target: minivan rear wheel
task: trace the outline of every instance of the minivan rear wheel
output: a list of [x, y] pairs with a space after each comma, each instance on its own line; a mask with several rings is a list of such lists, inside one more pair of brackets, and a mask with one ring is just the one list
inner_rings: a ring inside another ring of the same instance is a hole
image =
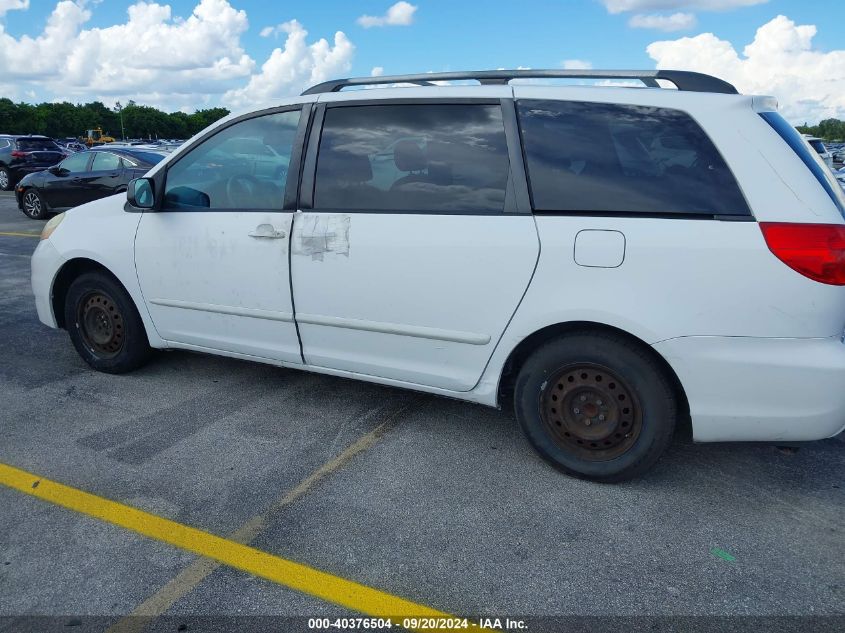
[[90, 272], [79, 276], [68, 288], [65, 304], [65, 324], [71, 340], [80, 356], [94, 369], [108, 373], [123, 373], [131, 371], [145, 364], [152, 354], [141, 318], [131, 298], [122, 286], [109, 276], [99, 272]]
[[555, 467], [574, 476], [601, 482], [619, 482], [639, 476], [651, 468], [665, 450], [671, 440], [677, 417], [677, 404], [672, 385], [664, 371], [647, 350], [621, 336], [602, 332], [573, 334], [551, 341], [534, 351], [522, 365], [515, 383], [514, 401], [516, 416], [529, 441], [540, 454]]

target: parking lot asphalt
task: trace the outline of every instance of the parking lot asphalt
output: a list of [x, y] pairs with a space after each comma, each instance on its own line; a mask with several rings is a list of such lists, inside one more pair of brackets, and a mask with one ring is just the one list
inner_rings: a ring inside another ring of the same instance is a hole
[[[590, 616], [842, 616], [845, 599], [845, 511], [843, 435], [793, 450], [766, 445], [696, 445], [681, 434], [648, 477], [621, 485], [599, 485], [564, 477], [541, 461], [524, 441], [510, 412], [348, 380], [181, 352], [161, 353], [145, 368], [122, 377], [95, 373], [76, 355], [65, 333], [39, 324], [29, 285], [29, 258], [43, 223], [28, 220], [17, 210], [11, 192], [0, 195], [0, 463], [214, 534], [249, 543], [256, 549], [447, 613], [489, 617]], [[25, 616], [56, 616], [42, 625], [80, 624], [76, 630], [176, 630], [181, 617], [223, 615], [343, 616], [356, 611], [157, 540], [0, 484], [0, 631], [22, 631]], [[173, 616], [158, 622], [122, 619], [129, 614]], [[187, 630], [215, 630], [215, 624], [195, 624]]]

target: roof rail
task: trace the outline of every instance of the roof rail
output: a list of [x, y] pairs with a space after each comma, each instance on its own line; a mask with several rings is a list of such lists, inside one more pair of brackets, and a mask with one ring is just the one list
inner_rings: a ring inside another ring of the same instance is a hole
[[739, 94], [734, 86], [716, 77], [696, 72], [672, 70], [540, 70], [520, 69], [518, 70], [501, 70], [448, 72], [370, 77], [347, 78], [327, 81], [308, 88], [301, 94], [305, 95], [341, 91], [344, 87], [404, 83], [431, 86], [437, 81], [468, 80], [476, 80], [483, 85], [507, 85], [512, 79], [537, 78], [613, 79], [630, 79], [639, 80], [647, 87], [660, 87], [657, 80], [662, 79], [671, 82], [681, 91], [704, 92], [727, 94]]

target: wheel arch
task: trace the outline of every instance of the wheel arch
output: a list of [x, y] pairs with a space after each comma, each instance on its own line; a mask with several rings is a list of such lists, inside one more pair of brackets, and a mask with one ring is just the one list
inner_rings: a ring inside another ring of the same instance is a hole
[[689, 406], [685, 390], [676, 372], [667, 360], [656, 350], [642, 339], [622, 329], [599, 322], [585, 321], [572, 321], [552, 324], [537, 330], [523, 339], [512, 349], [503, 366], [500, 374], [497, 393], [497, 402], [504, 407], [510, 407], [513, 402], [514, 381], [522, 365], [531, 353], [550, 340], [578, 333], [601, 333], [612, 334], [623, 338], [641, 348], [657, 363], [671, 383], [676, 396], [680, 415], [679, 424], [689, 427]]
[[22, 190], [21, 199], [23, 202], [23, 198], [29, 191], [34, 190], [38, 196], [42, 205], [46, 211], [51, 213], [53, 212], [51, 206], [47, 202], [44, 196], [37, 186], [30, 184]]
[[83, 274], [91, 272], [98, 272], [107, 275], [125, 291], [131, 299], [131, 293], [115, 274], [102, 264], [94, 260], [82, 257], [77, 257], [64, 263], [57, 273], [53, 283], [51, 294], [51, 305], [56, 322], [59, 328], [65, 329], [65, 303], [68, 290], [73, 281]]

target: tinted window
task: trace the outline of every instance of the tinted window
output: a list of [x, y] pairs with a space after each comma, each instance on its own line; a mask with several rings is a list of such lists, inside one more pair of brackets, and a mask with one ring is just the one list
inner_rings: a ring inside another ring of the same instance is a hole
[[794, 127], [789, 124], [778, 112], [764, 112], [759, 115], [772, 127], [798, 156], [825, 190], [840, 212], [845, 216], [845, 199], [835, 178], [820, 157], [809, 149], [803, 138]]
[[282, 209], [289, 160], [301, 112], [297, 110], [258, 117], [239, 122], [221, 131], [187, 153], [167, 171], [164, 208], [188, 208], [203, 207], [213, 209]]
[[127, 160], [132, 163], [136, 164], [140, 162], [149, 165], [154, 165], [161, 161], [165, 156], [164, 154], [160, 154], [155, 152], [151, 152], [130, 150], [126, 152], [128, 156]]
[[48, 139], [30, 139], [27, 138], [23, 139], [17, 139], [17, 148], [22, 151], [59, 151], [58, 146], [52, 141]]
[[649, 107], [596, 103], [549, 101], [519, 101], [518, 109], [534, 205], [536, 210], [635, 213], [670, 213], [720, 215], [749, 215], [750, 211], [732, 174], [714, 145], [690, 116], [677, 110]]
[[99, 151], [94, 153], [94, 159], [92, 165], [92, 171], [114, 170], [120, 168], [120, 158], [114, 154], [107, 152]]
[[382, 105], [327, 108], [318, 157], [315, 190], [315, 208], [363, 210], [503, 212], [509, 176], [509, 163], [501, 107], [492, 105]]
[[816, 140], [812, 140], [808, 142], [814, 150], [819, 154], [823, 154], [827, 151], [822, 141]]
[[82, 152], [80, 153], [74, 154], [62, 161], [60, 165], [62, 169], [72, 173], [84, 172], [86, 171], [89, 158], [91, 156], [91, 152]]

